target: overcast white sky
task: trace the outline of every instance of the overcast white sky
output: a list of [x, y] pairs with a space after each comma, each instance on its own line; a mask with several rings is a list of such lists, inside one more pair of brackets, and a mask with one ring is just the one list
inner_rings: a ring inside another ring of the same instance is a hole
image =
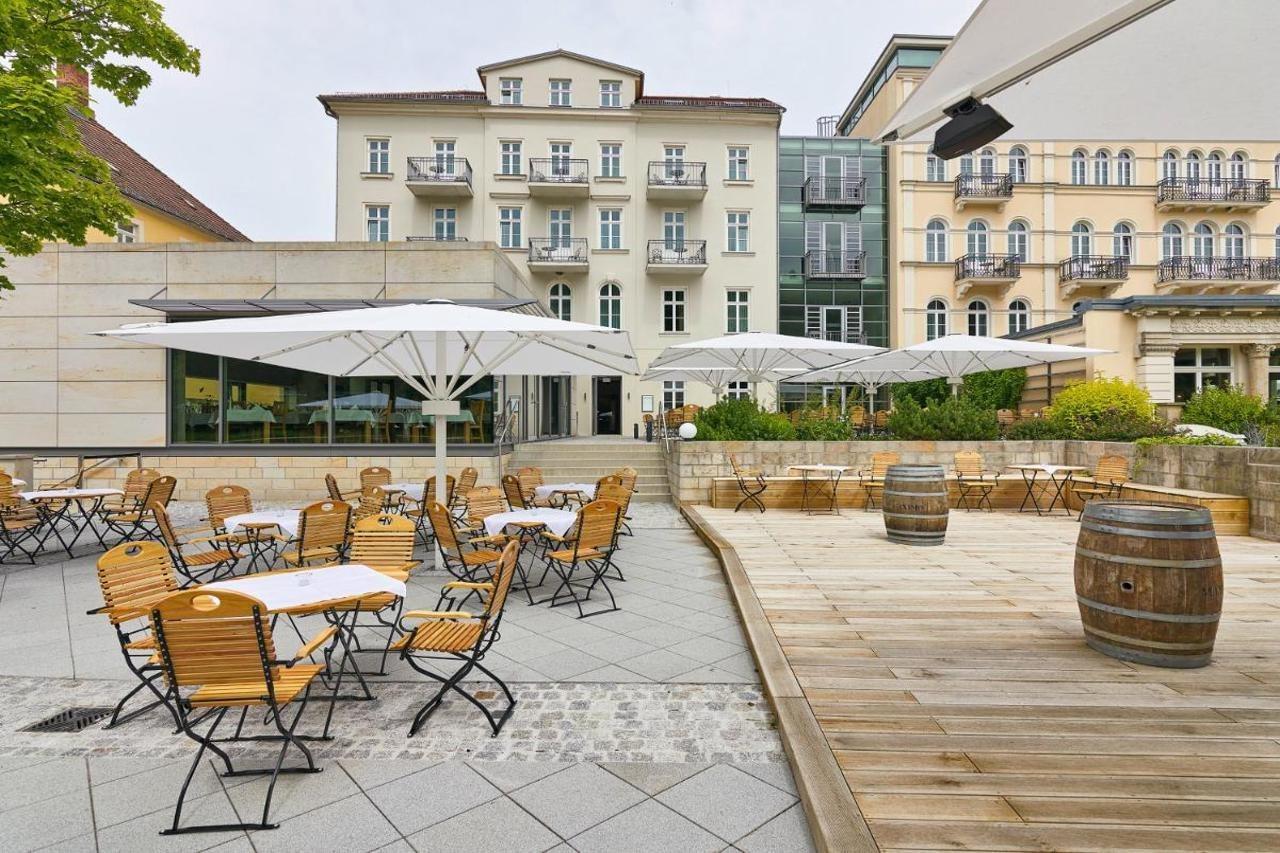
[[816, 116], [841, 112], [891, 33], [954, 34], [978, 0], [789, 0], [671, 0], [655, 2], [608, 0], [511, 3], [497, 0], [449, 3], [397, 0], [358, 3], [323, 0], [169, 0], [168, 22], [202, 52], [203, 71], [199, 77], [162, 71], [134, 107], [125, 109], [105, 94], [94, 106], [101, 122], [255, 240], [326, 240], [334, 236], [334, 123], [314, 98], [325, 92], [478, 88], [477, 65], [561, 47], [644, 70], [647, 94], [766, 96], [786, 106], [783, 133], [812, 133]]

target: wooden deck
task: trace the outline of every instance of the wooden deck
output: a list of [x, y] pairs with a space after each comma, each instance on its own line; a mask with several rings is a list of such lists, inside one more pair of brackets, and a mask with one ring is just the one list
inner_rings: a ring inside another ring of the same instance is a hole
[[697, 506], [700, 515], [733, 549], [875, 840], [882, 850], [1280, 850], [1280, 543], [1240, 537], [1221, 537], [1227, 596], [1213, 664], [1201, 670], [1157, 669], [1115, 661], [1084, 646], [1071, 577], [1077, 524], [1063, 517], [953, 512], [946, 546], [916, 549], [887, 543], [879, 514], [856, 511], [834, 518], [773, 509], [763, 515]]

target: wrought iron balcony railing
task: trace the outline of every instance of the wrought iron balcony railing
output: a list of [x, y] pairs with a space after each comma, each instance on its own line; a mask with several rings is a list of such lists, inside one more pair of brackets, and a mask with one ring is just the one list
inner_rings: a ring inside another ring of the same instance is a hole
[[955, 199], [980, 199], [984, 198], [999, 199], [1006, 199], [1012, 197], [1014, 185], [1013, 176], [1009, 174], [1000, 174], [971, 173], [958, 175], [954, 181]]
[[472, 168], [466, 158], [457, 156], [434, 156], [430, 157], [407, 157], [407, 181], [437, 183], [459, 183], [472, 184]]
[[1226, 257], [1176, 256], [1163, 259], [1157, 265], [1157, 282], [1210, 280], [1215, 281], [1250, 281], [1273, 282], [1280, 281], [1280, 259], [1265, 257]]
[[466, 242], [468, 238], [457, 236], [450, 237], [444, 236], [424, 235], [416, 236], [406, 236], [406, 240], [410, 242]]
[[673, 265], [689, 265], [694, 266], [707, 264], [707, 244], [705, 240], [649, 240], [647, 250], [648, 264]]
[[840, 278], [859, 279], [866, 277], [866, 251], [855, 252], [837, 251], [811, 250], [804, 255], [805, 261], [804, 271], [807, 278]]
[[1271, 189], [1268, 181], [1256, 179], [1210, 179], [1164, 178], [1157, 183], [1157, 203], [1184, 202], [1233, 203], [1257, 204], [1269, 202], [1271, 197]]
[[554, 157], [550, 158], [530, 158], [528, 182], [533, 183], [585, 184], [588, 180], [588, 160], [563, 157]]
[[1128, 275], [1128, 259], [1122, 256], [1075, 255], [1059, 263], [1059, 281], [1114, 281], [1126, 279]]
[[860, 205], [865, 203], [866, 178], [860, 177], [852, 178], [846, 177], [813, 176], [806, 178], [803, 187], [804, 204], [811, 206], [834, 205]]
[[549, 263], [582, 264], [587, 263], [588, 255], [587, 238], [553, 238], [530, 238], [528, 261], [532, 263]]
[[1013, 254], [967, 254], [955, 259], [955, 280], [985, 279], [998, 280], [1017, 279], [1020, 275], [1020, 256]]
[[706, 163], [687, 161], [651, 161], [648, 166], [648, 185], [659, 187], [679, 187], [706, 188]]

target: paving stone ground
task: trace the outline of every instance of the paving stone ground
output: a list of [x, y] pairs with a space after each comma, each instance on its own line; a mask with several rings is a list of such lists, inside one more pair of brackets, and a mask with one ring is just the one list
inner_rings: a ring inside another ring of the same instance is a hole
[[[372, 680], [376, 701], [338, 704], [333, 722], [337, 740], [314, 745], [322, 774], [282, 777], [271, 812], [281, 829], [160, 838], [195, 747], [155, 713], [110, 731], [94, 726], [75, 734], [32, 734], [17, 730], [71, 705], [111, 705], [130, 684], [112, 631], [85, 611], [100, 603], [91, 556], [0, 570], [0, 850], [275, 850], [360, 850], [805, 851], [812, 847], [775, 726], [717, 565], [669, 504], [636, 505], [635, 537], [626, 537], [618, 562], [628, 581], [614, 585], [622, 611], [582, 620], [513, 595], [499, 642], [485, 663], [509, 682], [520, 704], [499, 737], [490, 738], [480, 716], [461, 700], [448, 700], [417, 738], [406, 738], [408, 722], [427, 689], [417, 675], [394, 660], [385, 677]], [[219, 776], [209, 764], [196, 772], [184, 822], [253, 820], [265, 788], [261, 779]], [[433, 570], [414, 576], [406, 606], [433, 607], [443, 575]], [[320, 727], [325, 708], [314, 703], [300, 728]], [[262, 748], [247, 747], [236, 752], [252, 765], [269, 757]], [[196, 509], [179, 506], [178, 514], [196, 518]]]

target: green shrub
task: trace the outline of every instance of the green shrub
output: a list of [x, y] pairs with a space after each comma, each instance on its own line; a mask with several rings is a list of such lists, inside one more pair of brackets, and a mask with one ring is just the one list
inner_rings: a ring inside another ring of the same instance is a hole
[[1136, 439], [1135, 444], [1139, 447], [1158, 445], [1200, 446], [1240, 446], [1239, 442], [1234, 439], [1224, 436], [1216, 436], [1169, 435], [1165, 436], [1144, 437]]
[[712, 406], [699, 411], [694, 420], [698, 432], [694, 440], [711, 441], [777, 441], [790, 440], [795, 437], [795, 430], [790, 421], [785, 415], [766, 411], [749, 399], [724, 399]]
[[941, 402], [934, 402], [922, 409], [912, 397], [900, 400], [888, 422], [888, 430], [897, 438], [905, 440], [992, 440], [998, 437], [999, 430], [995, 410], [979, 408], [964, 398], [949, 398]]
[[1158, 416], [1146, 416], [1123, 410], [1113, 409], [1105, 411], [1090, 421], [1077, 437], [1100, 441], [1134, 441], [1142, 438], [1173, 436], [1173, 425]]
[[891, 390], [895, 408], [903, 399], [910, 399], [922, 408], [932, 402], [940, 402], [953, 395], [945, 378], [937, 378], [917, 382], [892, 384]]
[[965, 377], [960, 395], [979, 408], [996, 410], [1001, 409], [1017, 410], [1027, 379], [1025, 368], [1010, 369], [972, 374]]
[[1220, 387], [1209, 385], [1190, 397], [1184, 407], [1181, 420], [1187, 423], [1209, 426], [1235, 433], [1244, 433], [1250, 426], [1262, 426], [1275, 422], [1276, 412], [1267, 406], [1260, 397], [1248, 394], [1241, 386]]
[[1059, 426], [1044, 418], [1028, 418], [1016, 422], [1006, 430], [1005, 438], [1009, 440], [1051, 440], [1063, 439], [1071, 437]]
[[843, 419], [816, 417], [802, 417], [799, 423], [795, 428], [795, 437], [800, 440], [813, 441], [847, 441], [851, 439], [853, 431], [849, 422]]
[[1065, 438], [1124, 441], [1146, 436], [1165, 434], [1169, 432], [1168, 426], [1156, 413], [1148, 392], [1134, 384], [1118, 378], [1095, 379], [1071, 385], [1059, 392], [1045, 416]]

